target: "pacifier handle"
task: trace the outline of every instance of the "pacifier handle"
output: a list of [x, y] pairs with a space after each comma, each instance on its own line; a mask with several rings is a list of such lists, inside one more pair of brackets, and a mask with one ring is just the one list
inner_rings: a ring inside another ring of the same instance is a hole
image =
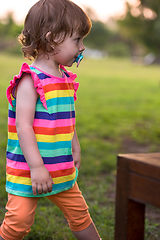
[[83, 54], [82, 56], [83, 52], [81, 52], [75, 60], [74, 62], [77, 62], [77, 68], [79, 65], [81, 60], [83, 59]]

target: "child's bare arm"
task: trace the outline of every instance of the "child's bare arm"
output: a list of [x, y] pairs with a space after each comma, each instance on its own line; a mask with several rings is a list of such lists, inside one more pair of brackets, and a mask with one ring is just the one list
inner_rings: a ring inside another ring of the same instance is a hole
[[18, 85], [17, 89], [16, 100], [16, 124], [17, 132], [21, 148], [27, 162], [30, 168], [31, 173], [32, 189], [35, 196], [38, 190], [38, 194], [50, 192], [52, 191], [52, 185], [53, 181], [48, 171], [45, 167], [37, 145], [36, 137], [33, 128], [33, 124], [36, 104], [38, 96], [36, 91], [34, 87], [34, 83], [30, 75], [25, 75]]
[[79, 169], [81, 164], [81, 150], [77, 135], [76, 130], [77, 129], [75, 129], [72, 141], [72, 154], [75, 166], [76, 167]]

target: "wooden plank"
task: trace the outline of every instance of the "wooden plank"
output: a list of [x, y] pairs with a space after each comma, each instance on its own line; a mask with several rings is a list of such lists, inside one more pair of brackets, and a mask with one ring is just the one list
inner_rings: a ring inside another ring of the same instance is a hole
[[129, 161], [125, 156], [126, 155], [118, 155], [117, 160], [117, 167], [121, 167], [122, 168], [128, 169]]
[[160, 208], [160, 181], [153, 180], [153, 179], [141, 176], [137, 174], [131, 173], [129, 175], [129, 193], [128, 197], [139, 202], [144, 203], [150, 204], [156, 207]]
[[115, 240], [135, 240], [139, 239], [143, 240], [144, 234], [144, 217], [145, 205], [141, 203], [136, 202], [128, 198], [129, 194], [129, 172], [125, 169], [120, 167], [119, 166], [117, 170], [116, 201], [115, 222]]
[[[139, 154], [120, 154], [119, 153], [118, 158], [122, 158], [128, 160], [132, 160], [140, 162], [143, 162], [153, 165], [157, 166], [155, 167], [160, 167], [160, 154], [158, 151], [157, 153], [153, 153]], [[152, 162], [151, 160], [152, 158]]]
[[127, 222], [128, 204], [128, 172], [126, 169], [118, 167], [117, 169], [117, 173], [116, 190], [116, 199], [115, 218], [115, 240], [127, 240]]
[[154, 160], [150, 159], [150, 163], [146, 162], [140, 162], [132, 160], [129, 161], [129, 166], [128, 168], [130, 172], [131, 170], [131, 172], [139, 174], [145, 177], [152, 178], [152, 179], [160, 181], [160, 166], [152, 165], [153, 161]]
[[145, 205], [138, 202], [132, 200], [128, 200], [128, 206], [127, 223], [127, 240], [136, 240], [141, 239], [139, 240], [144, 240], [144, 235], [145, 217]]
[[140, 174], [144, 176], [147, 176], [154, 179], [160, 180], [160, 153], [152, 153], [150, 154], [126, 154], [118, 155], [118, 162], [119, 166], [123, 167], [127, 169], [132, 172], [134, 172]]

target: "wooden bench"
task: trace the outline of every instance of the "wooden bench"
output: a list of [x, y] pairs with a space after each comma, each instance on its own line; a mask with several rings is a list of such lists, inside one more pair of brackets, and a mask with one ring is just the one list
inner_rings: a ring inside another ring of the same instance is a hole
[[118, 155], [117, 172], [116, 198], [115, 221], [115, 240], [144, 240], [145, 213], [145, 204], [150, 204], [160, 209], [160, 153], [150, 153], [148, 154], [124, 154]]

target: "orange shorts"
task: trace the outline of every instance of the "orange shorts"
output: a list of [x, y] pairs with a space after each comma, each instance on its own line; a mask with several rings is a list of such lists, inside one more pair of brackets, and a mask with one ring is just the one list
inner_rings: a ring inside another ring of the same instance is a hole
[[[7, 211], [3, 222], [0, 229], [0, 235], [6, 240], [19, 240], [23, 239], [23, 237], [29, 233], [30, 229], [34, 222], [35, 211], [37, 204], [39, 198], [35, 197], [36, 198], [30, 198], [24, 197], [8, 194], [8, 201], [6, 207]], [[91, 224], [92, 220], [88, 211], [88, 207], [83, 197], [81, 192], [78, 187], [77, 182], [73, 188], [63, 192], [47, 197], [50, 201], [56, 204], [63, 213], [69, 224], [71, 231], [81, 231], [87, 228]]]

